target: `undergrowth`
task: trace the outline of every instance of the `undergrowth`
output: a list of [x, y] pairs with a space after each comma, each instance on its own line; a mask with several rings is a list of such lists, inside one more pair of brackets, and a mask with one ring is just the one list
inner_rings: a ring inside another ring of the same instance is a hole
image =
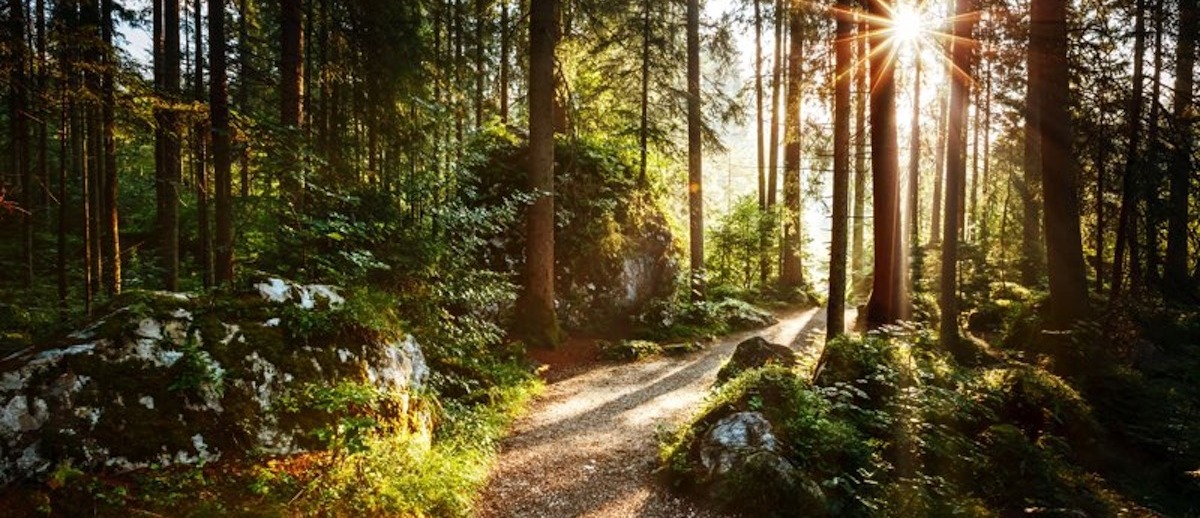
[[[1010, 358], [979, 366], [962, 366], [938, 347], [933, 333], [909, 324], [860, 337], [842, 337], [829, 343], [810, 383], [808, 370], [771, 367], [747, 371], [714, 392], [696, 419], [664, 441], [661, 456], [668, 479], [674, 486], [703, 495], [725, 509], [762, 516], [1007, 516], [1032, 513], [1090, 516], [1150, 516], [1155, 503], [1113, 479], [1112, 464], [1113, 444], [1106, 417], [1099, 415], [1077, 380], [1061, 377], [1037, 365]], [[761, 470], [761, 450], [726, 470], [703, 463], [699, 451], [714, 447], [708, 435], [718, 421], [737, 412], [761, 412], [781, 444], [775, 453], [786, 459], [785, 469]], [[1167, 434], [1161, 425], [1141, 428], [1147, 436], [1178, 438], [1170, 445], [1183, 450], [1183, 433]]]

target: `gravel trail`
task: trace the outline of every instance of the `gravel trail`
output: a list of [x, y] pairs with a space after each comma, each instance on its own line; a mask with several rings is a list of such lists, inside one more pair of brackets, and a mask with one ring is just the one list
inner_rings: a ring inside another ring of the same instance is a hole
[[779, 323], [769, 328], [727, 336], [696, 353], [627, 364], [593, 363], [549, 371], [546, 390], [512, 429], [477, 506], [477, 516], [538, 518], [547, 517], [717, 517], [722, 515], [675, 496], [656, 482], [657, 454], [656, 430], [674, 430], [700, 406], [718, 370], [740, 341], [758, 334], [773, 342], [788, 344], [803, 354], [816, 355], [813, 334], [823, 332], [825, 312], [822, 307], [779, 314]]

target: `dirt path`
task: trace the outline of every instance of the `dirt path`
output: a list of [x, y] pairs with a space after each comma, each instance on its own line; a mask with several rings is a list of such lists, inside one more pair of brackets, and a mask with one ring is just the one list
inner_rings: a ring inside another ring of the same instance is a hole
[[780, 323], [766, 329], [729, 336], [693, 355], [628, 364], [593, 364], [568, 372], [549, 372], [551, 381], [528, 415], [519, 420], [503, 445], [499, 461], [476, 508], [480, 517], [714, 517], [720, 515], [675, 497], [657, 484], [653, 472], [657, 466], [656, 430], [674, 430], [701, 404], [718, 370], [741, 340], [759, 334], [773, 342], [788, 344], [804, 354], [816, 355], [811, 333], [824, 331], [825, 310], [816, 308], [779, 314]]

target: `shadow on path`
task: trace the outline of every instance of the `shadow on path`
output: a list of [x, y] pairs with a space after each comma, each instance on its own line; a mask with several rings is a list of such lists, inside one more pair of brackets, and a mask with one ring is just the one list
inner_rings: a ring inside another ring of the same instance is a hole
[[742, 340], [759, 334], [772, 341], [796, 345], [820, 323], [814, 323], [824, 311], [815, 308], [781, 314], [779, 323], [769, 328], [729, 336], [701, 351], [681, 358], [664, 358], [632, 364], [601, 364], [586, 372], [552, 383], [528, 415], [520, 420], [502, 445], [501, 456], [478, 503], [478, 517], [567, 517], [584, 516], [607, 517], [705, 517], [721, 515], [680, 499], [661, 488], [654, 480], [658, 450], [656, 430], [674, 430], [702, 404], [719, 368]]

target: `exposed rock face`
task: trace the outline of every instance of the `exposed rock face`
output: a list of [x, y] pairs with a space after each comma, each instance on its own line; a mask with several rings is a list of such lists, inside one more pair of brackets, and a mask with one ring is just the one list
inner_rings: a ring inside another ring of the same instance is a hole
[[[198, 298], [181, 294], [141, 292], [123, 295], [106, 316], [52, 346], [32, 347], [0, 360], [0, 484], [36, 477], [63, 463], [90, 470], [130, 470], [156, 465], [194, 464], [247, 453], [283, 454], [322, 446], [310, 433], [349, 415], [371, 415], [382, 425], [404, 422], [428, 428], [428, 419], [410, 395], [421, 388], [430, 374], [419, 346], [412, 337], [364, 339], [364, 333], [330, 333], [331, 340], [301, 339], [289, 329], [295, 320], [334, 316], [346, 301], [331, 286], [304, 286], [273, 279], [256, 285], [257, 293], [231, 298]], [[361, 394], [352, 405], [331, 405], [338, 390]]]
[[737, 412], [724, 417], [708, 430], [700, 446], [700, 462], [710, 478], [727, 474], [736, 467], [745, 465], [748, 457], [758, 454], [768, 454], [776, 459], [779, 469], [791, 472], [791, 467], [787, 460], [780, 456], [780, 445], [773, 433], [771, 424], [760, 412]]
[[798, 360], [796, 353], [784, 345], [770, 343], [760, 336], [756, 336], [739, 343], [728, 362], [719, 370], [717, 378], [717, 384], [722, 384], [737, 376], [747, 370], [764, 367], [773, 364], [789, 367], [795, 365]]

